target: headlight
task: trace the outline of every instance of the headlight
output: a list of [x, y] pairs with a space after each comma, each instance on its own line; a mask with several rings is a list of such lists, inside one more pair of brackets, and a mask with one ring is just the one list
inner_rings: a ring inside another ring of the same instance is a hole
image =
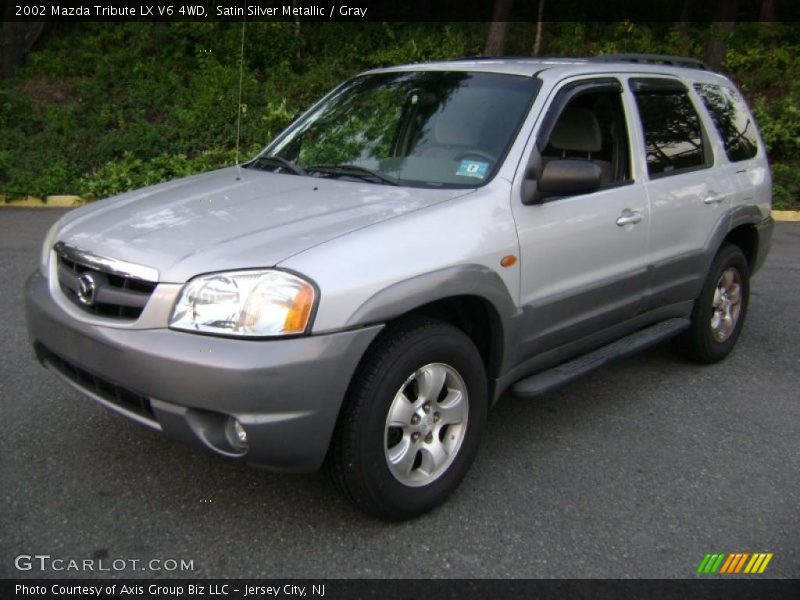
[[170, 322], [171, 328], [189, 331], [241, 336], [273, 336], [301, 334], [306, 331], [315, 301], [315, 289], [310, 283], [291, 273], [275, 270], [253, 270], [210, 274], [193, 279], [184, 287], [174, 309]]
[[58, 232], [60, 223], [58, 221], [49, 228], [46, 234], [41, 251], [40, 262], [40, 271], [43, 276], [47, 278], [49, 270], [49, 262], [50, 254]]

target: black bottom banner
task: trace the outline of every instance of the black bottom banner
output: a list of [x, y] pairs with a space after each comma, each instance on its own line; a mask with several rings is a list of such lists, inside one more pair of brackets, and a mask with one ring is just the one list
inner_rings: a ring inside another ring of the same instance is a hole
[[664, 599], [752, 599], [769, 598], [773, 600], [800, 598], [800, 580], [758, 579], [715, 579], [681, 580], [471, 580], [467, 579], [451, 580], [219, 580], [56, 580], [52, 579], [28, 580], [0, 580], [0, 596], [3, 600], [43, 598], [74, 599], [204, 599], [229, 600], [275, 598], [323, 598], [327, 600], [370, 598], [379, 598], [383, 600], [402, 599], [542, 598], [546, 599], [597, 598], [619, 600], [631, 598]]

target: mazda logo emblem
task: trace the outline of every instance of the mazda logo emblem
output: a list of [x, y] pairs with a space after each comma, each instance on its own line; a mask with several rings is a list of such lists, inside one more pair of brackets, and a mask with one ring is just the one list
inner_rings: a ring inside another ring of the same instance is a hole
[[91, 306], [95, 303], [97, 290], [96, 282], [90, 273], [83, 273], [78, 279], [79, 287], [77, 293], [78, 300], [85, 306]]

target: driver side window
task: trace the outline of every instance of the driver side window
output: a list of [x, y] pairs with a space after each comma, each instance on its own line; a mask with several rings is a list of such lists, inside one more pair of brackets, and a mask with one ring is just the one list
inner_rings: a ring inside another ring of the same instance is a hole
[[542, 167], [552, 160], [561, 159], [582, 159], [591, 161], [601, 168], [600, 188], [608, 187], [620, 184], [630, 180], [630, 163], [627, 126], [620, 91], [599, 91], [583, 93], [571, 99], [559, 116], [549, 137], [548, 143], [542, 152]]

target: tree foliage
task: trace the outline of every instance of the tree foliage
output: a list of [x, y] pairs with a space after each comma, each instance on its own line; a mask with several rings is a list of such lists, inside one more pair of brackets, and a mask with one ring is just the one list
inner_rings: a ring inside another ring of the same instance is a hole
[[[106, 24], [55, 24], [36, 44], [23, 67], [0, 83], [0, 193], [7, 197], [70, 193], [99, 198], [137, 186], [232, 163], [235, 153], [241, 25], [236, 23]], [[271, 139], [298, 113], [338, 83], [368, 67], [481, 54], [489, 27], [480, 23], [304, 23], [299, 33], [293, 22], [247, 23], [241, 115], [241, 138], [245, 156]], [[773, 162], [778, 204], [798, 207], [800, 162], [800, 27], [796, 24], [739, 23], [727, 36], [723, 69], [735, 78], [753, 108]], [[652, 52], [704, 57], [712, 30], [707, 24], [546, 22], [541, 30], [541, 55], [592, 55], [607, 52]], [[533, 23], [509, 23], [505, 35], [505, 54], [531, 55], [535, 39]]]

